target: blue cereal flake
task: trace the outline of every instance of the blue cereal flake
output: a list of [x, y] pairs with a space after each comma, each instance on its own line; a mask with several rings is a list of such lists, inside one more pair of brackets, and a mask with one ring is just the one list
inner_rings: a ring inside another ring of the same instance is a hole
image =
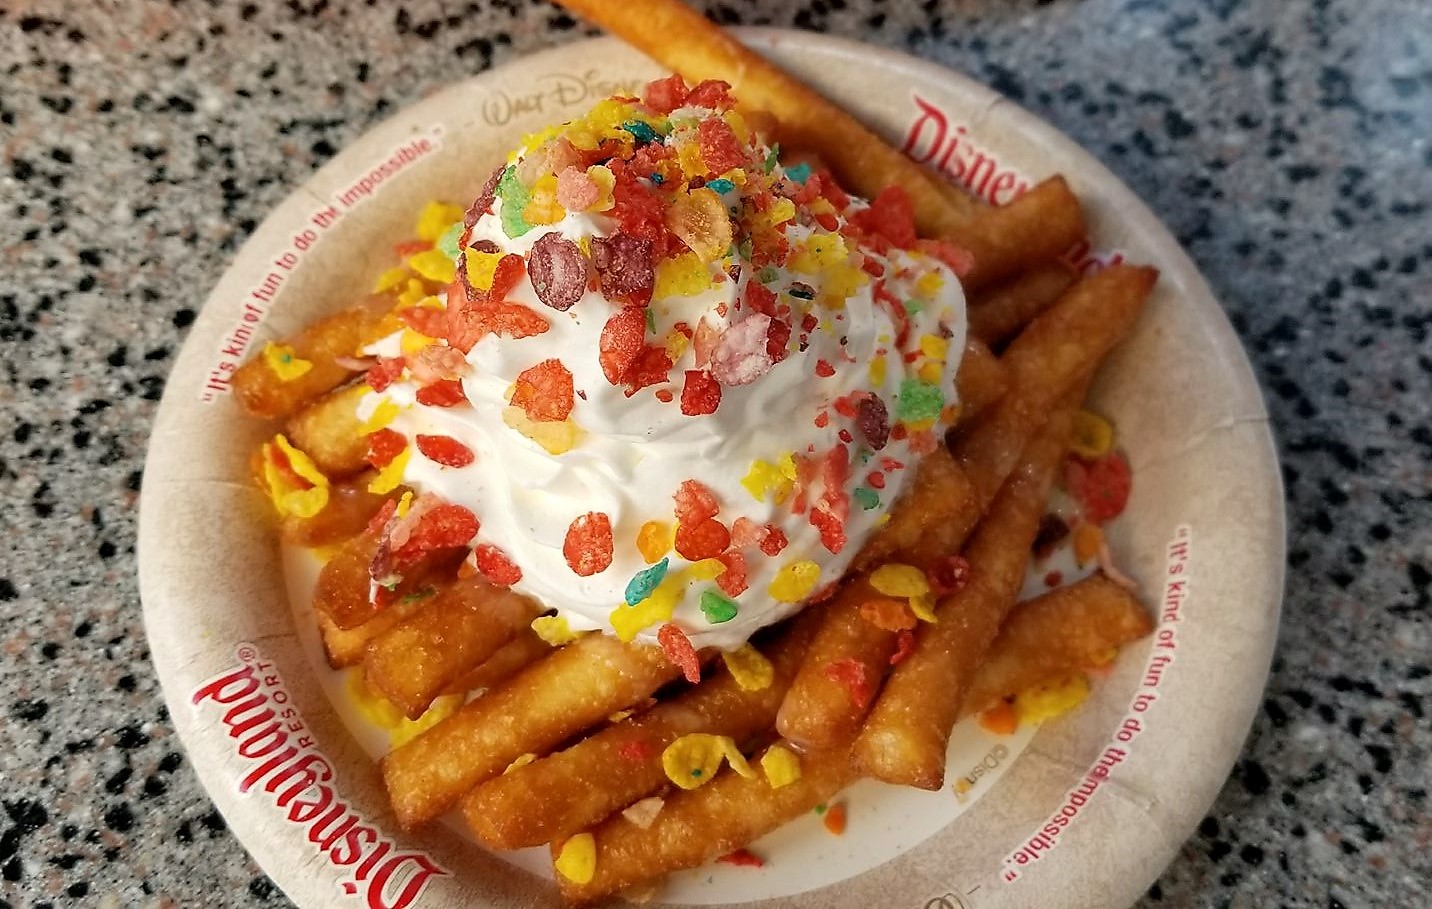
[[786, 168], [785, 173], [788, 178], [798, 183], [804, 184], [809, 178], [812, 172], [810, 166], [806, 163], [802, 162], [790, 167]]
[[622, 124], [621, 128], [631, 134], [640, 142], [645, 143], [649, 143], [655, 140], [658, 135], [654, 128], [643, 121], [633, 120]]
[[628, 583], [626, 587], [624, 597], [627, 604], [635, 606], [647, 599], [664, 578], [667, 572], [669, 564], [669, 558], [664, 558], [653, 565], [636, 573]]
[[730, 192], [735, 188], [735, 184], [731, 180], [723, 178], [719, 178], [707, 182], [706, 187], [719, 194], [725, 194]]

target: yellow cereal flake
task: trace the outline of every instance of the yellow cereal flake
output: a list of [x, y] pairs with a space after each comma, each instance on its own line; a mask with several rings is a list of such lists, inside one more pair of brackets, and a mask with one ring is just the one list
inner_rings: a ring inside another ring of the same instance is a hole
[[419, 215], [415, 227], [415, 234], [420, 239], [431, 243], [436, 241], [456, 222], [462, 219], [465, 213], [462, 207], [433, 200], [427, 204]]
[[278, 434], [269, 444], [282, 453], [293, 473], [310, 485], [306, 487], [295, 483], [290, 476], [277, 467], [267, 451], [263, 460], [264, 482], [276, 510], [280, 515], [307, 518], [315, 516], [325, 508], [329, 500], [329, 481], [306, 454], [289, 443], [285, 436]]
[[770, 687], [774, 680], [774, 666], [751, 644], [747, 643], [734, 650], [722, 653], [723, 662], [737, 684], [744, 691], [759, 691]]
[[537, 759], [537, 754], [529, 752], [520, 755], [509, 764], [503, 771], [503, 776], [513, 771], [530, 764]]
[[368, 491], [375, 494], [384, 495], [394, 490], [401, 484], [406, 467], [411, 457], [412, 450], [410, 446], [405, 448], [385, 466], [378, 473], [370, 482], [368, 486]]
[[496, 268], [502, 257], [502, 253], [491, 253], [481, 252], [470, 249], [464, 252], [464, 258], [466, 263], [469, 282], [475, 290], [487, 290], [491, 288]]
[[1037, 723], [1056, 717], [1073, 709], [1085, 700], [1090, 690], [1088, 679], [1082, 675], [1076, 675], [1060, 683], [1040, 687], [1023, 692], [1016, 696], [1014, 706], [1021, 723]]
[[554, 862], [554, 870], [563, 877], [577, 884], [587, 884], [594, 878], [596, 867], [596, 844], [592, 834], [584, 832], [568, 838], [562, 845]]
[[689, 790], [699, 788], [715, 776], [724, 760], [730, 763], [732, 769], [743, 777], [754, 778], [756, 774], [730, 736], [721, 736], [704, 733], [694, 733], [680, 737], [665, 749], [662, 755], [662, 765], [668, 779], [680, 788]]
[[816, 275], [834, 266], [845, 264], [849, 256], [849, 252], [842, 237], [838, 233], [815, 232], [787, 259], [786, 266], [795, 272], [808, 275]]
[[929, 593], [930, 587], [925, 573], [915, 566], [901, 563], [888, 563], [879, 567], [871, 574], [870, 583], [877, 591], [887, 596], [898, 597], [908, 597], [921, 596]]
[[415, 278], [409, 278], [405, 288], [398, 296], [398, 302], [399, 308], [416, 307], [428, 294], [423, 282]]
[[1099, 415], [1087, 410], [1079, 410], [1075, 417], [1070, 449], [1077, 456], [1087, 459], [1095, 459], [1108, 453], [1113, 446], [1114, 430], [1109, 421]]
[[1073, 551], [1077, 564], [1081, 567], [1098, 559], [1100, 550], [1104, 543], [1104, 534], [1097, 524], [1083, 522], [1073, 532]]
[[570, 627], [565, 617], [559, 616], [544, 616], [533, 620], [531, 626], [534, 632], [544, 641], [554, 647], [564, 645], [576, 640], [578, 636]]
[[704, 581], [713, 580], [726, 571], [726, 564], [715, 558], [709, 558], [692, 563], [685, 570], [689, 578], [694, 581]]
[[552, 174], [547, 174], [537, 180], [530, 191], [530, 199], [523, 211], [523, 219], [533, 225], [550, 225], [560, 222], [566, 215], [565, 209], [556, 200], [557, 184], [557, 176]]
[[561, 455], [575, 447], [585, 438], [586, 432], [570, 418], [560, 422], [539, 422], [531, 420], [522, 408], [508, 406], [503, 409], [502, 416], [504, 423], [509, 427], [535, 442], [550, 454]]
[[389, 426], [401, 411], [400, 406], [389, 398], [385, 398], [377, 404], [372, 412], [360, 427], [358, 431], [360, 435], [367, 435]]
[[937, 616], [934, 611], [934, 599], [930, 594], [913, 596], [908, 599], [911, 610], [918, 620], [933, 624], [937, 622]]
[[916, 282], [915, 287], [918, 296], [927, 299], [932, 299], [944, 286], [945, 280], [938, 270], [929, 270]]
[[759, 761], [767, 781], [771, 788], [780, 788], [801, 779], [801, 766], [799, 758], [793, 751], [781, 745], [777, 744], [770, 747], [762, 756]]
[[[599, 193], [597, 201], [586, 210], [600, 213], [614, 208], [614, 194], [615, 178], [610, 169], [603, 165], [591, 165], [586, 172], [587, 176], [596, 184]], [[584, 249], [584, 254], [590, 255], [589, 249]]]
[[917, 376], [920, 380], [933, 385], [938, 385], [943, 377], [944, 373], [944, 361], [926, 360], [917, 370]]
[[684, 332], [673, 330], [666, 337], [663, 342], [667, 356], [673, 363], [679, 360], [690, 345], [690, 339]]
[[919, 340], [919, 346], [922, 353], [929, 358], [943, 362], [948, 356], [949, 340], [935, 334], [923, 334]]
[[881, 387], [885, 384], [887, 373], [887, 358], [883, 355], [877, 355], [871, 359], [868, 369], [869, 377], [871, 385], [877, 388]]
[[313, 362], [299, 358], [292, 346], [268, 342], [263, 349], [263, 357], [270, 370], [283, 382], [292, 381], [308, 373], [313, 367]]
[[820, 566], [812, 560], [801, 560], [788, 563], [780, 569], [768, 587], [768, 594], [778, 602], [787, 603], [795, 603], [804, 600], [814, 589], [820, 578]]
[[636, 605], [622, 604], [610, 613], [609, 620], [619, 640], [630, 643], [643, 629], [669, 621], [689, 581], [689, 577], [685, 571], [669, 572], [646, 599]]
[[413, 502], [414, 496], [411, 490], [408, 490], [403, 493], [398, 502], [396, 508], [395, 513], [398, 518], [402, 518], [406, 516]]
[[373, 292], [381, 294], [394, 289], [404, 284], [411, 274], [405, 266], [396, 266], [382, 273], [374, 284]]
[[784, 503], [793, 490], [795, 474], [793, 457], [788, 454], [776, 464], [758, 459], [753, 461], [748, 472], [741, 480], [742, 485], [757, 502], [764, 502], [769, 497], [770, 501], [778, 505]]
[[361, 715], [370, 722], [386, 730], [392, 747], [399, 747], [456, 712], [465, 699], [460, 695], [447, 695], [434, 700], [428, 710], [415, 720], [410, 720], [394, 705], [371, 687], [360, 667], [351, 673], [347, 681], [347, 694]]
[[766, 221], [773, 227], [790, 221], [795, 217], [796, 207], [792, 201], [784, 197], [778, 197], [771, 205], [765, 214]]
[[657, 265], [653, 293], [653, 299], [696, 296], [712, 287], [712, 277], [708, 268], [693, 251], [664, 259]]
[[413, 355], [434, 343], [435, 339], [414, 330], [405, 328], [400, 335], [400, 351], [405, 356]]
[[674, 546], [674, 527], [666, 522], [652, 520], [644, 523], [638, 531], [636, 546], [644, 561], [650, 565], [660, 561]]

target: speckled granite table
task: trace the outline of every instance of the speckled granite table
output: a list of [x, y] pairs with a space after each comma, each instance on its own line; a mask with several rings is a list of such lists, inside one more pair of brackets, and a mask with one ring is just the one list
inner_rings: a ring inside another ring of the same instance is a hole
[[[1121, 175], [1173, 228], [1205, 271], [1254, 357], [1282, 447], [1291, 530], [1285, 627], [1263, 710], [1232, 780], [1143, 906], [1425, 906], [1432, 902], [1432, 809], [1426, 796], [1432, 751], [1432, 622], [1428, 604], [1432, 557], [1432, 301], [1432, 7], [1419, 0], [1318, 0], [1314, 2], [1123, 0], [934, 3], [816, 0], [806, 3], [734, 2], [707, 5], [722, 20], [822, 29], [912, 51], [982, 78], [1074, 136]], [[290, 2], [74, 4], [42, 1], [0, 5], [0, 534], [0, 905], [248, 906], [284, 904], [284, 897], [252, 864], [200, 790], [170, 727], [147, 655], [134, 576], [135, 517], [147, 431], [172, 357], [217, 273], [264, 214], [331, 154], [377, 121], [451, 78], [578, 35], [577, 25], [551, 7], [532, 2]]]

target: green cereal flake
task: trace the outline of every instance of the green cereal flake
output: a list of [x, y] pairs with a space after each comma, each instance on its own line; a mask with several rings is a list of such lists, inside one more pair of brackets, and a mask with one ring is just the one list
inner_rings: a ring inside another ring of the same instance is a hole
[[901, 384], [898, 396], [896, 418], [902, 422], [914, 423], [938, 418], [946, 401], [937, 386], [915, 379], [904, 379]]
[[460, 251], [458, 246], [465, 227], [463, 221], [458, 221], [449, 227], [438, 239], [436, 246], [442, 253], [455, 261]]
[[738, 608], [735, 602], [717, 591], [709, 589], [702, 592], [700, 599], [700, 607], [707, 620], [713, 624], [719, 624], [732, 620], [737, 614]]
[[514, 167], [509, 166], [504, 172], [496, 188], [496, 195], [501, 201], [500, 217], [503, 230], [508, 238], [517, 238], [532, 230], [533, 226], [525, 221], [524, 212], [530, 200], [530, 194], [517, 177]]
[[861, 506], [863, 510], [872, 510], [880, 505], [880, 499], [877, 493], [872, 489], [863, 486], [855, 488], [852, 492], [852, 499]]

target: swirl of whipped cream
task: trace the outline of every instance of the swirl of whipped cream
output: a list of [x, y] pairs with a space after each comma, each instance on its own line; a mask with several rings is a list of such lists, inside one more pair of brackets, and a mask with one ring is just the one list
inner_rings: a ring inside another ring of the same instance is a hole
[[[469, 466], [447, 467], [414, 453], [402, 472], [406, 486], [470, 508], [480, 521], [479, 541], [498, 545], [522, 571], [514, 589], [557, 611], [573, 631], [614, 631], [613, 612], [625, 607], [630, 581], [652, 565], [636, 542], [647, 522], [676, 525], [674, 496], [685, 481], [696, 480], [713, 494], [724, 527], [756, 528], [766, 545], [744, 541], [745, 590], [730, 597], [714, 577], [721, 565], [692, 563], [667, 547], [666, 580], [679, 586], [671, 620], [699, 647], [735, 648], [759, 629], [784, 618], [842, 576], [863, 541], [883, 522], [923, 451], [929, 451], [955, 399], [954, 379], [966, 331], [963, 293], [953, 273], [933, 256], [917, 250], [863, 246], [842, 229], [867, 203], [852, 199], [840, 218], [809, 219], [803, 205], [782, 231], [789, 250], [783, 266], [757, 265], [740, 242], [703, 267], [704, 281], [667, 281], [659, 265], [644, 338], [674, 354], [667, 380], [634, 392], [607, 379], [599, 355], [603, 330], [617, 309], [594, 278], [565, 312], [543, 305], [528, 271], [505, 297], [544, 316], [551, 328], [519, 340], [490, 333], [470, 347], [462, 387], [471, 406], [433, 407], [416, 403], [417, 384], [408, 378], [364, 399], [359, 413], [366, 418], [385, 398], [401, 406], [390, 427], [410, 439], [423, 435], [451, 436], [476, 454]], [[509, 237], [499, 197], [473, 227], [467, 245], [530, 257], [537, 242], [553, 232], [583, 249], [623, 231], [616, 219], [600, 211], [569, 211], [559, 220]], [[509, 403], [521, 372], [555, 357], [571, 372], [575, 401], [566, 424], [536, 426]], [[615, 537], [610, 566], [586, 577], [574, 572], [563, 549], [572, 521], [592, 511], [607, 515]], [[723, 380], [715, 412], [687, 415], [681, 405], [683, 376], [702, 367]], [[771, 318], [748, 305], [748, 284], [759, 281], [792, 328], [775, 363], [766, 348]], [[732, 212], [741, 205], [743, 186], [723, 180], [713, 188]], [[672, 120], [720, 117], [719, 111], [690, 108], [672, 113]], [[798, 180], [806, 174], [768, 165], [771, 182]], [[638, 638], [655, 641], [660, 622], [639, 629]], [[736, 608], [712, 613], [713, 593]], [[374, 353], [393, 353], [393, 337], [372, 348]], [[838, 518], [834, 529], [825, 521], [812, 519], [821, 510]], [[753, 161], [769, 153], [756, 145]]]

